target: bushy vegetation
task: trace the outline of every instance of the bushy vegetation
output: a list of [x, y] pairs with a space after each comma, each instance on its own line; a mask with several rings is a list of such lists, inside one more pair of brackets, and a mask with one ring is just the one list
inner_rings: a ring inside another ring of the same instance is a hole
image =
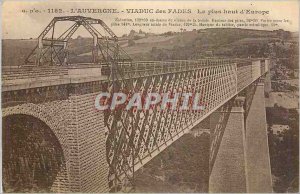
[[[266, 108], [268, 128], [268, 138], [270, 155], [271, 167], [273, 178], [273, 188], [275, 192], [299, 192], [299, 113], [296, 108], [298, 107], [288, 109], [275, 103], [273, 107]], [[286, 56], [282, 59], [277, 59], [275, 69], [271, 71], [272, 87], [272, 92], [281, 92], [277, 94], [280, 96], [285, 94], [283, 92], [294, 92], [299, 95], [299, 90], [297, 86], [293, 86], [285, 81], [291, 77], [296, 66], [299, 68], [293, 59], [299, 56], [294, 51], [298, 49], [293, 44], [285, 48], [284, 49], [281, 43], [278, 45], [274, 45], [274, 51], [275, 56]], [[288, 126], [288, 128], [283, 128], [275, 133], [273, 130], [274, 125]], [[293, 53], [293, 55], [289, 54]]]
[[136, 186], [137, 184], [136, 192], [208, 192], [208, 175], [209, 141], [209, 134], [203, 133], [200, 137], [195, 137], [190, 134], [186, 134], [157, 156], [154, 158], [140, 170], [137, 172], [136, 179]]
[[[281, 107], [276, 106], [267, 109], [268, 132], [268, 138], [270, 155], [271, 167], [272, 173], [274, 177], [273, 180], [273, 188], [275, 192], [298, 192], [299, 190], [299, 139], [299, 116], [298, 112], [294, 109], [288, 109]], [[289, 130], [284, 130], [274, 135], [270, 127], [274, 124], [289, 125]]]

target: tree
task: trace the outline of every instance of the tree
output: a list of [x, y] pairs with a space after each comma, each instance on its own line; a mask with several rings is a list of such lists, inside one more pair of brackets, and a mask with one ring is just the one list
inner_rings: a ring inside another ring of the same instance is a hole
[[129, 41], [128, 39], [128, 46], [131, 47], [129, 46], [134, 46], [135, 44], [134, 40], [130, 39]]

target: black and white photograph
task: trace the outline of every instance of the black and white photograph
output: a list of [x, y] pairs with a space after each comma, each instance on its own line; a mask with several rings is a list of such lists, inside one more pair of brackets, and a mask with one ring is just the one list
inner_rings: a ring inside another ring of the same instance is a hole
[[1, 66], [1, 112], [2, 116], [1, 133], [1, 157], [2, 161], [1, 192], [8, 193], [299, 193], [299, 0], [283, 1], [224, 1], [96, 1], [88, 0], [24, 1], [4, 0], [1, 4]]

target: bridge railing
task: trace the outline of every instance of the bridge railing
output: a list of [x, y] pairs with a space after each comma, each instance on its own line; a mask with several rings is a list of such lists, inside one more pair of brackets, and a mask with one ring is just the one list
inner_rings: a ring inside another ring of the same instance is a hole
[[[122, 62], [118, 63], [118, 67], [119, 67], [121, 72], [125, 75], [126, 74], [135, 77], [135, 76], [146, 75], [162, 74], [165, 73], [178, 72], [191, 70], [205, 66], [218, 65], [227, 64], [232, 63], [232, 60], [226, 59], [202, 59], [200, 60], [183, 60], [161, 61], [146, 61], [126, 62]], [[106, 65], [102, 67], [106, 70], [103, 70], [104, 74], [109, 75], [110, 71], [108, 65]]]
[[[237, 71], [237, 91], [248, 85], [268, 70], [269, 60], [261, 59], [202, 59], [198, 60], [184, 60], [162, 61], [148, 61], [126, 62], [118, 62], [119, 71], [127, 78], [134, 77], [156, 75], [161, 74], [179, 72], [195, 70], [200, 68], [213, 66], [235, 64]], [[70, 73], [76, 71], [74, 69], [93, 69], [97, 68], [97, 75], [108, 76], [110, 73], [110, 66], [107, 64], [102, 64], [96, 65], [87, 63], [85, 64], [73, 64], [69, 66], [62, 66], [34, 67], [30, 66], [26, 67], [2, 67], [2, 81], [11, 81], [21, 79], [26, 79], [33, 82], [36, 79], [46, 77], [56, 79], [70, 76]]]
[[[217, 65], [221, 65], [236, 64], [238, 71], [238, 83], [241, 85], [237, 88], [243, 87], [243, 84], [247, 85], [247, 82], [253, 81], [253, 79], [257, 79], [259, 76], [267, 71], [267, 67], [265, 64], [265, 59], [203, 59], [199, 60], [184, 60], [162, 61], [140, 61], [129, 63], [131, 62], [122, 62], [118, 64], [121, 70], [124, 75], [129, 75], [133, 77], [144, 75], [150, 75], [167, 73], [187, 71], [196, 69], [202, 67], [208, 67]], [[109, 70], [105, 72], [109, 74]]]
[[66, 68], [62, 67], [53, 67], [55, 66], [47, 67], [36, 67], [26, 66], [24, 67], [16, 67], [10, 68], [2, 67], [2, 80], [6, 81], [9, 80], [26, 79], [48, 77], [57, 77], [61, 76], [68, 75], [68, 71]]
[[74, 64], [67, 66], [25, 66], [17, 67], [19, 66], [9, 67], [2, 67], [2, 80], [4, 84], [8, 83], [13, 83], [13, 82], [18, 80], [19, 81], [25, 80], [28, 82], [33, 82], [37, 80], [50, 79], [54, 80], [57, 79], [61, 79], [75, 77], [82, 77], [90, 75], [91, 76], [101, 76], [101, 65], [96, 65], [88, 63], [82, 63], [80, 64]]
[[265, 73], [268, 71], [268, 63], [269, 59], [258, 59], [248, 62], [245, 64], [241, 65], [240, 63], [237, 63], [237, 90], [239, 91], [241, 90], [252, 83], [254, 81], [260, 77]]

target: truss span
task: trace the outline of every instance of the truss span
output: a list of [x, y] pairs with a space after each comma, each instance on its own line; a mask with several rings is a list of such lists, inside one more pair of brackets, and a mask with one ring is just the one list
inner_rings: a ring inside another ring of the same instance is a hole
[[218, 108], [235, 96], [245, 88], [265, 74], [268, 70], [269, 60], [262, 59], [250, 60], [212, 60], [179, 61], [159, 62], [135, 62], [130, 66], [125, 63], [119, 65], [123, 72], [119, 75], [124, 75], [114, 81], [115, 90], [112, 85], [107, 90], [111, 92], [125, 92], [130, 93], [139, 92], [140, 94], [153, 93], [170, 93], [174, 92], [197, 93], [201, 93], [201, 97], [200, 101], [204, 103], [205, 109], [201, 111], [162, 110], [158, 105], [149, 110], [117, 110], [107, 113], [105, 123], [109, 130], [109, 134], [107, 140], [107, 158], [110, 168], [110, 187], [115, 188], [125, 178], [131, 180], [134, 172], [162, 151]]

